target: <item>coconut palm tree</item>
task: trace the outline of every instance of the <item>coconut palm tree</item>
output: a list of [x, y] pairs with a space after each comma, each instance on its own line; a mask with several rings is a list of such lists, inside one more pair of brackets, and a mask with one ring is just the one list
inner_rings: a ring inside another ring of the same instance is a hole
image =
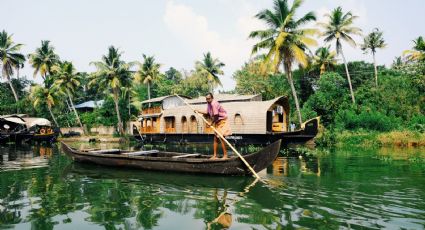
[[381, 49], [386, 47], [386, 45], [383, 36], [383, 32], [379, 31], [379, 29], [375, 28], [372, 32], [365, 37], [364, 38], [364, 42], [361, 46], [361, 49], [366, 53], [370, 51], [372, 53], [374, 65], [375, 81], [376, 88], [378, 85], [378, 75], [377, 71], [376, 58], [375, 56], [377, 49]]
[[78, 122], [84, 133], [86, 133], [77, 111], [76, 110], [72, 98], [74, 93], [77, 88], [81, 83], [81, 76], [77, 72], [72, 63], [67, 61], [63, 61], [65, 62], [60, 62], [52, 67], [51, 66], [51, 71], [55, 77], [54, 86], [61, 90], [65, 93], [68, 98], [70, 103]]
[[313, 12], [309, 12], [298, 19], [295, 16], [303, 1], [301, 0], [294, 0], [293, 4], [291, 7], [287, 0], [275, 0], [273, 10], [266, 9], [260, 12], [255, 16], [269, 25], [267, 29], [250, 32], [249, 38], [257, 38], [261, 40], [253, 46], [252, 54], [256, 54], [259, 50], [266, 49], [267, 53], [264, 63], [272, 62], [275, 73], [279, 71], [279, 65], [282, 64], [292, 91], [300, 124], [302, 124], [302, 119], [296, 90], [293, 82], [292, 71], [293, 66], [297, 63], [304, 67], [308, 65], [308, 56], [306, 53], [308, 46], [317, 45], [317, 43], [311, 36], [317, 33], [316, 29], [302, 28], [306, 23], [317, 20]]
[[109, 90], [112, 92], [113, 97], [118, 120], [118, 129], [121, 135], [125, 134], [124, 133], [123, 125], [119, 109], [119, 99], [122, 89], [130, 87], [133, 80], [131, 71], [130, 70], [131, 66], [135, 63], [126, 63], [119, 58], [121, 58], [121, 54], [118, 49], [113, 46], [110, 46], [107, 55], [102, 56], [102, 61], [94, 62], [90, 63], [97, 68], [97, 72], [96, 72], [91, 75], [91, 79], [89, 83], [89, 87], [95, 84], [102, 89]]
[[336, 52], [334, 51], [330, 51], [330, 46], [326, 47], [320, 47], [320, 48], [316, 50], [315, 55], [313, 58], [313, 64], [314, 66], [319, 68], [320, 70], [320, 75], [322, 75], [327, 69], [332, 68], [337, 64], [336, 56]]
[[406, 56], [407, 60], [412, 62], [417, 61], [425, 61], [425, 41], [422, 36], [419, 36], [419, 37], [414, 40], [413, 39], [414, 45], [412, 50], [407, 50], [403, 52], [403, 55]]
[[48, 75], [51, 75], [51, 68], [59, 62], [60, 60], [59, 56], [54, 52], [54, 48], [51, 44], [50, 46], [50, 41], [46, 40], [42, 40], [41, 43], [41, 47], [36, 49], [34, 53], [28, 55], [29, 61], [32, 66], [35, 70], [34, 71], [34, 77], [38, 74], [40, 74], [45, 82], [45, 85], [49, 85], [53, 82], [49, 82]]
[[328, 22], [324, 23], [319, 23], [320, 26], [323, 27], [324, 31], [322, 34], [325, 38], [324, 39], [325, 42], [330, 42], [334, 40], [336, 41], [336, 46], [337, 54], [342, 56], [344, 62], [347, 78], [349, 85], [352, 101], [355, 104], [355, 98], [354, 93], [352, 87], [350, 75], [348, 69], [347, 63], [344, 55], [341, 42], [342, 40], [354, 47], [356, 47], [356, 43], [351, 36], [354, 35], [361, 35], [361, 29], [353, 26], [353, 22], [357, 17], [350, 12], [344, 13], [341, 7], [338, 7], [329, 14], [324, 15], [328, 18]]
[[148, 93], [148, 99], [151, 99], [151, 94], [150, 89], [152, 84], [155, 80], [160, 74], [160, 70], [159, 69], [161, 65], [157, 63], [155, 63], [155, 60], [154, 56], [147, 56], [143, 53], [144, 62], [142, 63], [136, 63], [139, 65], [139, 69], [135, 74], [134, 76], [136, 81], [147, 85]]
[[393, 61], [392, 65], [390, 66], [394, 69], [399, 69], [403, 66], [404, 62], [403, 58], [400, 56], [396, 56]]
[[196, 64], [196, 68], [201, 72], [205, 73], [208, 80], [209, 90], [209, 92], [213, 92], [215, 86], [219, 85], [222, 86], [222, 84], [218, 76], [219, 75], [223, 75], [224, 73], [222, 69], [222, 68], [226, 65], [219, 60], [219, 59], [215, 58], [215, 59], [212, 57], [210, 52], [207, 52], [202, 60], [203, 61], [197, 61]]
[[53, 87], [47, 88], [44, 87], [39, 85], [34, 85], [36, 86], [31, 87], [30, 94], [30, 98], [33, 102], [34, 109], [44, 104], [46, 104], [50, 114], [57, 128], [58, 127], [59, 127], [58, 123], [52, 111], [52, 107], [56, 105], [59, 102], [62, 91], [58, 90], [57, 87]]
[[12, 77], [14, 73], [14, 69], [16, 70], [21, 67], [22, 64], [25, 60], [25, 56], [18, 52], [23, 45], [21, 44], [15, 44], [12, 39], [12, 35], [9, 35], [4, 29], [0, 34], [0, 64], [2, 76], [5, 77], [10, 87], [16, 102], [20, 101], [19, 100], [18, 96], [15, 90], [11, 81], [11, 77]]

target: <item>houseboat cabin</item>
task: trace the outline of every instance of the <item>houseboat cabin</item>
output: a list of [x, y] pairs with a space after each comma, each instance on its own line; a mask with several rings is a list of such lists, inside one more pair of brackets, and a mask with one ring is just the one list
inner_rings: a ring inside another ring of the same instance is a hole
[[[246, 95], [218, 94], [214, 96], [214, 100], [218, 100], [227, 112], [228, 118], [233, 134], [226, 138], [235, 142], [252, 143], [268, 143], [286, 136], [287, 142], [304, 142], [311, 139], [316, 135], [317, 131], [318, 120], [309, 123], [309, 133], [302, 132], [306, 128], [291, 132], [289, 129], [289, 103], [288, 98], [284, 96], [276, 98], [272, 100], [262, 101], [261, 95]], [[161, 142], [210, 142], [214, 131], [204, 123], [202, 119], [191, 110], [181, 99], [174, 95], [171, 95], [147, 100], [142, 102], [142, 111], [138, 121], [138, 126], [133, 127], [133, 133], [135, 137], [144, 141]], [[193, 99], [182, 96], [194, 109], [206, 111], [207, 107], [205, 97], [201, 97]], [[302, 124], [305, 128], [306, 123]]]

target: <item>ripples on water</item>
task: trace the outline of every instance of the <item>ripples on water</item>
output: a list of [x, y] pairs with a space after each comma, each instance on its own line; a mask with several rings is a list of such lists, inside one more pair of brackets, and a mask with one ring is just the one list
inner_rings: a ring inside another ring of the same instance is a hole
[[[27, 146], [0, 146], [0, 229], [6, 228], [75, 229], [79, 227], [83, 229], [139, 229], [221, 229], [227, 227], [231, 229], [272, 229], [287, 228], [336, 229], [386, 228], [425, 229], [425, 167], [421, 159], [425, 159], [423, 150], [418, 150], [414, 153], [397, 153], [405, 150], [349, 150], [328, 151], [311, 158], [283, 157], [276, 159], [272, 166], [259, 174], [269, 183], [254, 182], [252, 177], [230, 177], [208, 176], [126, 170], [74, 163], [59, 151], [57, 147]], [[196, 151], [210, 151], [210, 146], [196, 146]], [[138, 148], [133, 146], [120, 146], [129, 149]], [[416, 161], [411, 161], [409, 157], [415, 157]], [[171, 148], [166, 146], [156, 146], [162, 148]], [[193, 151], [190, 148], [181, 151]]]

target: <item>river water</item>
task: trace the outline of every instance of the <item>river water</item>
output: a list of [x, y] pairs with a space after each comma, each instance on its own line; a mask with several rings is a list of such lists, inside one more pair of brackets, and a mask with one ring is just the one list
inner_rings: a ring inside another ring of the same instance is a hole
[[[231, 177], [152, 172], [128, 169], [124, 170], [72, 162], [56, 145], [50, 147], [5, 145], [0, 147], [0, 229], [224, 229], [284, 229], [291, 228], [316, 229], [425, 229], [425, 149], [349, 149], [315, 150], [315, 155], [291, 154], [281, 154], [269, 168], [259, 173], [268, 183], [257, 182], [251, 177]], [[211, 146], [196, 146], [189, 150], [185, 147], [184, 151], [199, 151], [209, 152]], [[150, 148], [174, 148], [161, 145]], [[130, 150], [134, 146], [120, 146]], [[249, 151], [247, 147], [241, 151]]]

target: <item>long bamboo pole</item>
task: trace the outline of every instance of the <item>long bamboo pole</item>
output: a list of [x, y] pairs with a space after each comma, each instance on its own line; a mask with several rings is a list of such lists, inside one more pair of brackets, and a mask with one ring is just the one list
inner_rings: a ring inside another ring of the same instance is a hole
[[[211, 126], [211, 127], [214, 131], [221, 139], [225, 141], [225, 142], [238, 156], [248, 168], [256, 178], [262, 181], [261, 179], [255, 171], [250, 165], [244, 158], [224, 137], [215, 127]], [[193, 108], [190, 104], [186, 102], [187, 101], [179, 96], [180, 95], [175, 94], [175, 96], [176, 96], [180, 99], [189, 107], [195, 112], [195, 114], [202, 118], [203, 121], [208, 124], [208, 121]]]

